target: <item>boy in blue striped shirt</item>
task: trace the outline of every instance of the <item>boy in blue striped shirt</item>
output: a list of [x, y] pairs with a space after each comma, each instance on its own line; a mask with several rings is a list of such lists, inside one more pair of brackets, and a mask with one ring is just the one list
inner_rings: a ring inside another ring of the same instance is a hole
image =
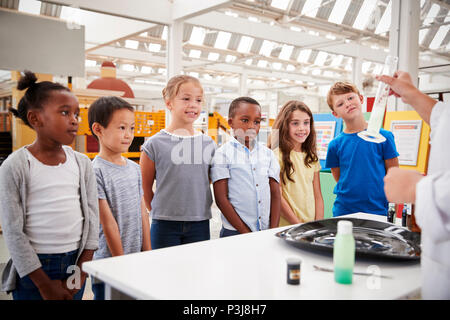
[[229, 109], [228, 122], [233, 130], [233, 138], [222, 146], [218, 148], [212, 162], [211, 175], [216, 203], [222, 213], [222, 220], [223, 226], [220, 233], [220, 237], [224, 237], [244, 233], [278, 227], [280, 212], [280, 194], [279, 179], [280, 167], [273, 151], [262, 144], [257, 142], [256, 138], [260, 128], [261, 116], [261, 107], [257, 101], [248, 97], [241, 97], [232, 101]]

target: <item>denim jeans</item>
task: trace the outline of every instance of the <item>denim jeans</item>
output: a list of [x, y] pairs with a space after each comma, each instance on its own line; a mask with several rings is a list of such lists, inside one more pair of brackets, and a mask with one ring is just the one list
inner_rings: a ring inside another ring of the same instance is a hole
[[222, 238], [230, 236], [239, 235], [240, 233], [240, 232], [236, 230], [233, 230], [225, 229], [223, 226], [220, 232], [220, 238]]
[[94, 300], [105, 300], [105, 284], [102, 282], [98, 282], [100, 283], [92, 283], [92, 291], [94, 295]]
[[156, 249], [201, 241], [210, 239], [210, 229], [209, 220], [195, 221], [173, 221], [152, 219], [151, 230], [151, 243], [152, 249]]
[[[73, 271], [67, 273], [67, 268], [76, 264], [78, 249], [70, 252], [59, 254], [38, 254], [38, 257], [42, 265], [43, 270], [51, 280], [65, 280], [73, 275]], [[16, 300], [43, 300], [39, 291], [39, 290], [28, 275], [21, 278], [17, 274], [16, 279], [16, 288], [12, 291], [13, 299]], [[81, 300], [84, 292], [85, 283], [81, 288], [73, 297], [74, 300]]]

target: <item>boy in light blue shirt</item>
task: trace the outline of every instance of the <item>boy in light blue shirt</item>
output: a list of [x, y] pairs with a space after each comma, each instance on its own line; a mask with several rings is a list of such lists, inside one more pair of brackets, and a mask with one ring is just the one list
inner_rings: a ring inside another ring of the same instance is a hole
[[216, 203], [222, 213], [222, 220], [223, 226], [219, 237], [223, 237], [273, 228], [278, 226], [280, 214], [280, 196], [279, 177], [280, 169], [278, 161], [272, 151], [255, 140], [260, 129], [261, 115], [261, 107], [257, 101], [248, 97], [241, 97], [236, 99], [230, 104], [228, 122], [233, 130], [233, 138], [218, 149], [215, 154], [212, 162], [211, 175]]

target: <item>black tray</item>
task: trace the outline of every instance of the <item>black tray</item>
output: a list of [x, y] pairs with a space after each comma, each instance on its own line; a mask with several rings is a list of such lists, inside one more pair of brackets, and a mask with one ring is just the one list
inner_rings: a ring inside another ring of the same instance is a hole
[[421, 250], [420, 245], [420, 233], [411, 232], [407, 229], [388, 223], [371, 220], [352, 218], [332, 218], [307, 223], [278, 232], [276, 236], [281, 238], [291, 245], [300, 248], [325, 250], [332, 252], [338, 221], [343, 220], [351, 221], [353, 224], [353, 233], [355, 240], [356, 255], [361, 256], [396, 259], [409, 260], [416, 260], [420, 259]]

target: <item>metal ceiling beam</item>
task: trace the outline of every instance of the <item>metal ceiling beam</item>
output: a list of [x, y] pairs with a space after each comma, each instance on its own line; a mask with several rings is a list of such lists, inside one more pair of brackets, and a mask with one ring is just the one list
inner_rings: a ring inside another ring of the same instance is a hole
[[[263, 23], [253, 22], [246, 19], [233, 17], [227, 15], [219, 12], [211, 12], [209, 13], [189, 20], [186, 22], [196, 25], [211, 29], [219, 30], [239, 34], [244, 35], [299, 47], [314, 45], [325, 42], [330, 40], [323, 37], [314, 36], [309, 34], [294, 31], [274, 25], [270, 26], [269, 24]], [[325, 47], [322, 50], [335, 54], [340, 54], [354, 57], [357, 53], [363, 56], [368, 60], [383, 63], [386, 53], [379, 50], [375, 50], [355, 43], [343, 43], [345, 44], [333, 45]]]

